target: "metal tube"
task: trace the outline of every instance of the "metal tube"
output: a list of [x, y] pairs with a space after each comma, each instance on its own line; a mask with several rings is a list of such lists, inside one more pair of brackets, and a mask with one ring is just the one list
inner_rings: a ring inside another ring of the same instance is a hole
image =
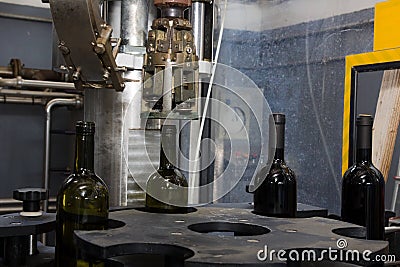
[[112, 37], [116, 38], [120, 38], [121, 34], [121, 1], [109, 1], [108, 3], [107, 22], [107, 23], [113, 27], [113, 30]]
[[7, 18], [17, 19], [22, 20], [32, 21], [39, 22], [52, 23], [52, 19], [48, 18], [45, 18], [33, 16], [27, 16], [15, 14], [0, 12], [0, 17]]
[[[140, 124], [141, 82], [141, 71], [129, 71], [124, 74], [126, 78], [136, 82], [128, 82], [123, 93], [107, 89], [85, 90], [85, 119], [96, 121], [95, 164], [96, 173], [105, 180], [109, 188], [110, 196], [110, 206], [118, 206], [127, 204], [127, 180], [129, 175], [127, 162], [128, 154], [129, 128], [137, 128]], [[114, 29], [121, 28], [122, 48], [128, 45], [131, 51], [135, 51], [135, 47], [139, 47], [137, 54], [143, 53], [147, 32], [148, 16], [148, 0], [122, 0], [121, 4], [122, 8], [121, 12], [118, 11], [120, 6], [116, 3], [120, 1], [110, 1], [109, 6], [108, 20]], [[119, 36], [116, 32], [114, 36]]]
[[[193, 33], [196, 50], [199, 60], [204, 60], [204, 55], [205, 13], [205, 2], [193, 2], [192, 7], [191, 22], [193, 26]], [[190, 138], [189, 149], [189, 157], [190, 161], [189, 168], [190, 171], [189, 176], [189, 180], [190, 188], [194, 188], [200, 185], [200, 172], [192, 172], [200, 169], [200, 162], [195, 160], [197, 156], [196, 152], [197, 140], [200, 133], [200, 120], [195, 121], [191, 121], [189, 134]], [[196, 191], [190, 190], [189, 193], [189, 203], [194, 204], [199, 203], [200, 197]], [[199, 96], [200, 98], [201, 94], [202, 85], [200, 83], [199, 90]], [[199, 98], [198, 103], [198, 106], [201, 107], [201, 99]]]
[[195, 43], [196, 49], [196, 53], [198, 56], [200, 61], [204, 59], [204, 45], [205, 23], [205, 3], [203, 2], [194, 2], [192, 5], [192, 14], [191, 18], [192, 18], [193, 32]]
[[[45, 108], [46, 114], [46, 118], [45, 141], [45, 158], [44, 171], [43, 188], [47, 190], [49, 190], [49, 168], [50, 148], [50, 141], [51, 119], [51, 112], [53, 107], [58, 106], [72, 106], [79, 107], [82, 105], [82, 101], [80, 98], [70, 99], [65, 99], [59, 98], [61, 99], [56, 99], [50, 100], [47, 104]], [[47, 199], [43, 201], [43, 211], [47, 213], [48, 207], [48, 201]]]
[[29, 80], [23, 79], [20, 77], [16, 77], [18, 78], [6, 79], [0, 78], [0, 87], [3, 86], [14, 87], [19, 88], [23, 87], [40, 88], [47, 88], [65, 90], [75, 90], [75, 86], [73, 83], [61, 82], [46, 81], [34, 80]]
[[39, 97], [68, 98], [75, 98], [81, 95], [76, 94], [72, 94], [55, 92], [32, 91], [26, 90], [22, 90], [4, 89], [0, 89], [0, 95], [20, 96], [23, 97]]
[[165, 62], [165, 69], [163, 75], [163, 112], [168, 113], [172, 110], [172, 89], [171, 91], [173, 84], [172, 85], [173, 77], [173, 72], [172, 65], [170, 61]]
[[13, 76], [13, 72], [11, 68], [9, 67], [0, 67], [0, 76], [6, 76], [11, 77]]
[[146, 38], [148, 26], [148, 15], [149, 11], [148, 4], [146, 0], [122, 0], [122, 5], [121, 36], [123, 40], [123, 44], [131, 46], [144, 46]]
[[6, 95], [0, 95], [0, 103], [5, 104], [24, 104], [39, 105], [43, 105], [46, 103], [46, 99], [39, 97], [17, 97], [11, 96], [7, 97]]

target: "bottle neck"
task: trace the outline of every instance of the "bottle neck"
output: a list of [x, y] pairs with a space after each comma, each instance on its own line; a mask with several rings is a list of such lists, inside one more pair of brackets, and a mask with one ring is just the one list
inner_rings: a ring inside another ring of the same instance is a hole
[[274, 159], [276, 160], [280, 160], [284, 161], [284, 152], [285, 134], [285, 124], [278, 124], [274, 127], [276, 127], [276, 146]]
[[75, 173], [76, 173], [81, 170], [85, 170], [87, 171], [94, 172], [94, 134], [78, 134], [77, 132], [76, 138], [75, 161]]
[[372, 160], [372, 126], [358, 125], [357, 126], [357, 139], [356, 158], [356, 162], [358, 163], [367, 162], [371, 162]]
[[282, 148], [276, 148], [274, 158], [276, 160], [280, 160], [284, 161], [284, 149]]
[[160, 164], [159, 169], [173, 169], [175, 168], [174, 164], [176, 161], [176, 128], [175, 126], [165, 125], [162, 130], [161, 140], [160, 153]]

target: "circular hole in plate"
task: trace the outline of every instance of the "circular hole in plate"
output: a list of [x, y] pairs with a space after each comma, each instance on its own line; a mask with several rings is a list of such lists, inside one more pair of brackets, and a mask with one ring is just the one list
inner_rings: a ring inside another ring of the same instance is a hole
[[196, 212], [197, 210], [198, 209], [190, 207], [188, 208], [182, 208], [175, 210], [166, 210], [150, 209], [146, 207], [141, 207], [139, 208], [134, 208], [137, 210], [143, 212], [152, 213], [169, 214], [186, 214]]
[[219, 222], [208, 222], [204, 223], [193, 224], [187, 227], [194, 232], [209, 234], [209, 235], [228, 236], [252, 236], [263, 235], [269, 233], [271, 229], [257, 225], [247, 224], [241, 223]]
[[366, 239], [366, 231], [364, 227], [348, 227], [346, 228], [341, 228], [333, 229], [332, 232], [338, 235], [339, 235], [352, 238], [361, 239]]
[[107, 229], [113, 229], [120, 228], [126, 225], [125, 223], [117, 220], [109, 219], [108, 220]]

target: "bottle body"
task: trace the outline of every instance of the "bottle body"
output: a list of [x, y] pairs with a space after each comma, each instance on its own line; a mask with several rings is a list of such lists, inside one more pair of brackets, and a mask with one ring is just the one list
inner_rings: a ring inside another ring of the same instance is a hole
[[56, 241], [56, 266], [60, 267], [65, 266], [103, 266], [104, 264], [99, 261], [89, 261], [81, 258], [74, 242], [74, 230], [102, 230], [107, 228], [109, 205], [109, 196], [107, 187], [103, 180], [94, 173], [93, 168], [93, 134], [80, 133], [77, 125], [76, 157], [74, 173], [67, 178], [59, 190], [57, 197]]
[[372, 153], [372, 128], [373, 120], [371, 116], [364, 115], [357, 118], [357, 146], [356, 163], [345, 172], [342, 183], [342, 203], [341, 212], [342, 220], [366, 227], [366, 238], [372, 240], [384, 240], [384, 200], [385, 182], [381, 173], [372, 163], [371, 157]]
[[254, 212], [257, 214], [275, 217], [295, 217], [297, 208], [297, 187], [295, 174], [283, 161], [275, 159], [264, 181], [254, 193]]
[[[160, 163], [159, 167], [149, 178], [146, 185], [146, 208], [151, 211], [164, 213], [187, 212], [187, 205], [188, 201], [187, 190], [182, 190], [182, 188], [187, 188], [188, 184], [186, 179], [182, 173], [174, 166], [176, 159], [176, 127], [172, 125], [164, 125], [162, 128], [160, 155]], [[179, 203], [179, 205], [174, 205], [171, 203]]]
[[344, 221], [367, 227], [367, 239], [374, 240], [384, 240], [384, 180], [381, 173], [373, 165], [368, 162], [353, 165], [345, 174], [343, 178], [342, 189], [342, 218]]
[[185, 212], [187, 208], [172, 205], [161, 201], [151, 196], [154, 195], [158, 198], [164, 200], [168, 200], [172, 203], [188, 203], [187, 194], [181, 194], [182, 190], [179, 190], [177, 186], [184, 187], [188, 187], [188, 184], [185, 178], [178, 170], [173, 169], [165, 170], [158, 170], [152, 174], [147, 182], [146, 199], [146, 207], [150, 210], [157, 212], [173, 213], [176, 212]]
[[271, 167], [268, 170], [265, 166], [258, 174], [261, 178], [265, 178], [261, 185], [254, 191], [254, 212], [257, 214], [276, 217], [295, 217], [297, 209], [297, 185], [295, 173], [287, 166], [284, 160], [284, 141], [285, 119], [285, 115], [281, 114], [273, 114], [273, 118], [276, 130], [276, 139], [275, 156]]

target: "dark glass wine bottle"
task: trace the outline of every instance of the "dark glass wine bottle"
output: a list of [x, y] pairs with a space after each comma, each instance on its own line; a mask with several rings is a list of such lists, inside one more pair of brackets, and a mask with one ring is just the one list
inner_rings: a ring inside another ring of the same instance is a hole
[[284, 114], [273, 114], [273, 119], [275, 124], [276, 134], [276, 146], [274, 159], [270, 168], [264, 167], [258, 174], [261, 178], [266, 177], [262, 183], [254, 192], [254, 213], [274, 217], [295, 217], [297, 208], [297, 187], [295, 174], [286, 164], [284, 160], [284, 146], [285, 124], [286, 120]]
[[[146, 208], [150, 211], [165, 213], [186, 212], [187, 210], [186, 206], [188, 202], [187, 190], [182, 190], [182, 187], [189, 187], [186, 179], [183, 175], [174, 165], [176, 161], [176, 153], [177, 149], [176, 142], [176, 126], [172, 125], [163, 125], [161, 132], [160, 165], [156, 172], [155, 172], [148, 178], [146, 189]], [[170, 204], [171, 203], [179, 203], [179, 206]]]
[[76, 123], [76, 139], [75, 162], [74, 172], [65, 180], [58, 193], [57, 200], [56, 237], [56, 267], [105, 266], [101, 261], [91, 261], [87, 259], [83, 259], [79, 253], [74, 242], [73, 234], [74, 230], [99, 230], [106, 229], [107, 225], [109, 208], [109, 196], [107, 187], [103, 180], [94, 173], [94, 140], [95, 124], [92, 122], [83, 122], [81, 121]]
[[373, 118], [369, 115], [359, 115], [356, 121], [356, 163], [348, 169], [343, 176], [342, 187], [342, 201], [341, 216], [344, 221], [360, 225], [366, 227], [366, 238], [373, 240], [384, 240], [384, 200], [385, 182], [381, 173], [372, 163], [372, 136]]

